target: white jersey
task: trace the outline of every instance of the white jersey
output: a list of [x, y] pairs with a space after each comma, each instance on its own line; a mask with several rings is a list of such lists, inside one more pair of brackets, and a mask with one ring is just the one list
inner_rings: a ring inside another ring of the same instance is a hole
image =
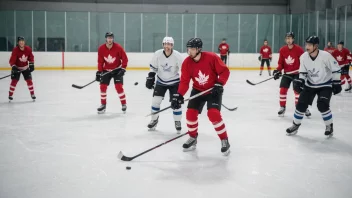
[[305, 85], [312, 88], [328, 87], [332, 87], [333, 81], [338, 82], [340, 81], [340, 76], [341, 70], [337, 62], [331, 54], [323, 50], [319, 50], [317, 57], [313, 60], [310, 56], [308, 52], [305, 52], [300, 58], [300, 68], [299, 70], [300, 74], [299, 78], [305, 79]]
[[154, 53], [153, 57], [150, 63], [150, 67], [151, 71], [157, 73], [157, 84], [168, 86], [166, 85], [173, 85], [179, 83], [180, 79], [179, 71], [183, 62], [183, 58], [181, 54], [178, 51], [174, 50], [172, 51], [171, 55], [167, 57], [164, 53], [164, 49], [160, 49]]

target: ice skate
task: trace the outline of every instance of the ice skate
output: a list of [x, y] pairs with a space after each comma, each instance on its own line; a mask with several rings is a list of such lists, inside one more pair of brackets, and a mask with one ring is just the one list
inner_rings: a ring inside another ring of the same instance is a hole
[[279, 112], [278, 110], [278, 115], [279, 117], [283, 117], [285, 113], [286, 109], [285, 107], [280, 107]]
[[329, 124], [331, 125], [326, 125], [325, 134], [327, 137], [332, 137], [333, 135], [333, 123]]
[[228, 140], [227, 138], [222, 140], [221, 141], [221, 146], [222, 144], [221, 151], [222, 152], [224, 156], [228, 156], [230, 153], [230, 145]]
[[14, 97], [10, 96], [8, 98], [10, 103], [13, 99], [13, 98]]
[[124, 104], [123, 103], [122, 108], [123, 113], [126, 113], [127, 107], [127, 106], [128, 105]]
[[351, 94], [352, 90], [352, 85], [350, 84], [348, 84], [348, 88], [345, 89], [345, 92], [350, 92]]
[[33, 103], [36, 99], [36, 97], [33, 93], [33, 95], [31, 95], [31, 97], [33, 101]]
[[158, 118], [155, 120], [151, 120], [149, 124], [148, 125], [149, 131], [155, 131], [156, 128], [158, 123]]
[[180, 134], [182, 129], [181, 124], [181, 122], [179, 121], [175, 121], [175, 127], [178, 135], [179, 134]]
[[189, 137], [189, 138], [183, 145], [183, 150], [184, 152], [191, 151], [195, 150], [196, 149], [197, 141], [197, 137]]
[[286, 131], [288, 136], [297, 134], [299, 128], [301, 124], [295, 124], [293, 121], [293, 125], [291, 127], [287, 128], [287, 130]]
[[262, 70], [261, 70], [259, 75], [262, 76]]
[[271, 76], [271, 71], [269, 69], [268, 72], [269, 76]]
[[305, 113], [306, 118], [307, 117], [310, 117], [311, 115], [311, 113], [308, 108]]
[[98, 109], [97, 107], [98, 114], [102, 114], [105, 113], [106, 109], [106, 105], [104, 104], [102, 104]]

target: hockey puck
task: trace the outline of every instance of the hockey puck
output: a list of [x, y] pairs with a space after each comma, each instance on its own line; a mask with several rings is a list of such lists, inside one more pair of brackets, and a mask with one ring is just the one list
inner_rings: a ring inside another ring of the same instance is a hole
[[134, 85], [138, 85], [138, 82], [135, 82]]
[[129, 170], [132, 168], [129, 166], [127, 166], [126, 169]]

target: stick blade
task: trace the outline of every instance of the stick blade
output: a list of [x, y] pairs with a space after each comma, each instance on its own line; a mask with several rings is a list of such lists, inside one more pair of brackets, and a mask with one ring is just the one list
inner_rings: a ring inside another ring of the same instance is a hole
[[124, 156], [122, 152], [120, 151], [118, 155], [118, 158], [123, 161], [132, 161], [133, 158], [128, 157]]
[[246, 80], [247, 83], [254, 86], [255, 85], [257, 84], [253, 83], [248, 80]]
[[81, 89], [84, 87], [80, 86], [77, 85], [73, 84], [72, 84], [73, 89], [74, 88]]
[[229, 111], [235, 111], [239, 108], [237, 107], [233, 108], [228, 108]]

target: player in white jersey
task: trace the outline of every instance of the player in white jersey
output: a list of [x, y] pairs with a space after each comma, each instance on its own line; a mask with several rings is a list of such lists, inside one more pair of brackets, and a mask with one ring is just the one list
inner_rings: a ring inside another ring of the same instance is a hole
[[341, 70], [337, 62], [331, 54], [318, 48], [319, 42], [319, 38], [316, 36], [311, 36], [306, 39], [306, 51], [300, 58], [299, 79], [295, 80], [293, 84], [294, 90], [300, 94], [294, 115], [293, 124], [291, 127], [286, 130], [288, 135], [295, 134], [300, 126], [305, 112], [309, 105], [311, 105], [316, 95], [318, 96], [317, 103], [318, 110], [320, 111], [326, 126], [325, 135], [328, 136], [333, 136], [333, 123], [332, 114], [330, 108], [330, 100], [333, 95], [340, 93], [342, 89], [340, 80]]
[[[152, 113], [160, 110], [160, 105], [164, 97], [167, 90], [169, 90], [170, 100], [172, 97], [172, 95], [177, 93], [178, 87], [180, 80], [179, 70], [180, 70], [183, 60], [182, 55], [178, 51], [174, 50], [173, 51], [174, 41], [172, 37], [164, 37], [162, 44], [163, 48], [155, 52], [152, 59], [150, 63], [150, 71], [146, 80], [146, 87], [151, 90], [155, 86], [153, 94], [152, 105], [151, 109]], [[179, 134], [181, 130], [181, 122], [182, 108], [173, 110], [173, 115], [175, 123], [175, 128]], [[154, 114], [156, 115], [152, 115], [151, 121], [148, 125], [148, 128], [154, 131], [158, 123], [159, 114]], [[157, 77], [156, 84], [155, 83], [155, 77]]]

